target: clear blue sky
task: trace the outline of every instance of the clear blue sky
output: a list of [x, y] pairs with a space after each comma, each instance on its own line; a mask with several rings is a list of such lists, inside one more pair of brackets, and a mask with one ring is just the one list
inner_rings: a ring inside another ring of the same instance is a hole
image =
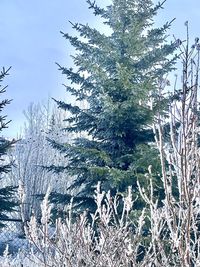
[[[72, 66], [72, 62], [69, 55], [73, 53], [72, 49], [59, 32], [61, 30], [65, 32], [72, 33], [71, 26], [67, 21], [86, 23], [97, 26], [98, 22], [88, 9], [87, 3], [83, 0], [0, 0], [0, 67], [4, 66], [7, 67], [12, 66], [9, 77], [5, 80], [5, 84], [9, 85], [5, 96], [14, 100], [6, 110], [7, 118], [12, 120], [8, 130], [3, 134], [15, 137], [21, 125], [23, 125], [24, 118], [22, 112], [27, 107], [30, 102], [38, 102], [52, 96], [56, 98], [66, 98], [64, 87], [62, 85], [64, 78], [58, 70], [55, 61], [65, 66]], [[170, 33], [174, 33], [179, 38], [183, 38], [185, 29], [184, 22], [189, 19], [191, 31], [191, 37], [200, 36], [199, 18], [200, 12], [200, 0], [168, 0], [165, 4], [165, 9], [161, 11], [156, 20], [157, 24], [176, 18]], [[105, 5], [110, 0], [99, 0], [96, 2]]]

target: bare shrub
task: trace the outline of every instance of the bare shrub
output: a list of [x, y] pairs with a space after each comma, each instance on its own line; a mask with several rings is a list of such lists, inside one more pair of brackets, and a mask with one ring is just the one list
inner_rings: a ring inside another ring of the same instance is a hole
[[[129, 216], [133, 203], [131, 189], [130, 187], [127, 194], [123, 199], [123, 209], [119, 216], [119, 201], [116, 195], [113, 199], [109, 193], [101, 192], [100, 187], [99, 183], [95, 195], [95, 199], [97, 207], [95, 214], [87, 214], [87, 211], [81, 215], [79, 219], [74, 221], [72, 214], [72, 207], [73, 203], [72, 201], [68, 212], [68, 216], [64, 221], [57, 219], [55, 228], [50, 226], [50, 214], [51, 206], [48, 201], [48, 193], [42, 203], [42, 224], [38, 225], [34, 216], [26, 228], [26, 233], [28, 238], [33, 245], [34, 256], [41, 261], [41, 266], [88, 266], [92, 267], [105, 266], [138, 266], [137, 261], [137, 254], [140, 243], [140, 238], [144, 221], [144, 216], [145, 212], [143, 211], [138, 221], [137, 225], [132, 225]], [[148, 266], [144, 264], [143, 266]]]

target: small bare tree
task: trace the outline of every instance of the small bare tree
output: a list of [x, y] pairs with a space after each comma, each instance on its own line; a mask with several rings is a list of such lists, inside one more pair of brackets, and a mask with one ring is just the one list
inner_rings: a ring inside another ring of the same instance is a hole
[[19, 185], [19, 181], [24, 186], [26, 194], [23, 203], [23, 215], [25, 220], [30, 220], [33, 209], [36, 215], [41, 215], [40, 206], [41, 201], [38, 196], [46, 193], [48, 186], [51, 185], [52, 191], [58, 191], [64, 194], [70, 179], [67, 179], [67, 174], [56, 174], [52, 172], [50, 173], [42, 167], [52, 164], [58, 165], [63, 164], [66, 160], [60, 152], [55, 150], [48, 142], [47, 137], [56, 139], [58, 141], [63, 142], [71, 138], [61, 130], [64, 126], [63, 119], [64, 116], [61, 111], [56, 108], [51, 108], [49, 103], [43, 105], [41, 104], [36, 104], [32, 103], [24, 113], [26, 118], [26, 124], [25, 124], [19, 141], [15, 146], [15, 148], [11, 151], [10, 156], [15, 163], [8, 178], [11, 182], [12, 185]]
[[[187, 39], [183, 42], [176, 40], [180, 50], [180, 57], [182, 65], [182, 75], [180, 83], [177, 76], [175, 81], [174, 92], [169, 95], [170, 100], [168, 118], [158, 112], [154, 126], [154, 130], [157, 146], [159, 149], [162, 168], [162, 178], [165, 194], [162, 211], [163, 216], [163, 227], [158, 228], [156, 247], [157, 259], [160, 265], [165, 264], [168, 266], [200, 266], [200, 226], [199, 222], [200, 216], [200, 160], [199, 137], [199, 105], [198, 101], [199, 79], [199, 71], [200, 49], [199, 38], [195, 38], [195, 43], [190, 47], [188, 28], [188, 21], [185, 25], [187, 29]], [[166, 78], [160, 82], [159, 97], [161, 103], [165, 92]], [[152, 212], [153, 215], [152, 220], [159, 225], [162, 221], [161, 219], [155, 222], [155, 215], [158, 210], [154, 205]], [[168, 123], [170, 127], [169, 138], [166, 140], [164, 127]], [[181, 89], [176, 89], [179, 85]], [[154, 204], [151, 201], [150, 206]]]

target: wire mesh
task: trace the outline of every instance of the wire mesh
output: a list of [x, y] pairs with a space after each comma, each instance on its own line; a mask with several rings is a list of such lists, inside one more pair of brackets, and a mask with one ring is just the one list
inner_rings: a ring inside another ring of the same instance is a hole
[[5, 220], [0, 219], [0, 224], [1, 222], [4, 226], [0, 228], [0, 255], [2, 255], [8, 245], [8, 250], [10, 254], [12, 254], [17, 253], [19, 249], [20, 249], [24, 246], [25, 242], [22, 220], [18, 219], [3, 219]]

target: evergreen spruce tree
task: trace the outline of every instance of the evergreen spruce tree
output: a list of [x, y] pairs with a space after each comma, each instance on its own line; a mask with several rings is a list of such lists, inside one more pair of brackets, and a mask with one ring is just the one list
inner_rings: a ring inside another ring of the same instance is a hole
[[[0, 186], [0, 226], [4, 226], [3, 220], [8, 218], [9, 216], [9, 212], [15, 211], [14, 210], [17, 205], [17, 203], [14, 199], [13, 195], [15, 192], [16, 188], [12, 186]], [[7, 153], [8, 151], [13, 145], [16, 141], [14, 139], [12, 140], [8, 140], [2, 136], [1, 138], [0, 136], [0, 181], [2, 181], [2, 183], [4, 178], [5, 178], [5, 174], [6, 174], [11, 171], [11, 169], [12, 163], [8, 161]], [[10, 104], [11, 100], [5, 99], [4, 100], [0, 100], [0, 133], [3, 129], [7, 128], [10, 121], [7, 121], [5, 116], [1, 114], [5, 106], [6, 106]], [[3, 80], [8, 73], [10, 68], [6, 70], [3, 68], [0, 74], [0, 95], [4, 93], [5, 93], [6, 88], [2, 84]]]
[[[59, 107], [69, 111], [72, 115], [65, 120], [70, 124], [65, 130], [82, 136], [73, 140], [73, 144], [59, 144], [51, 140], [52, 145], [60, 149], [61, 153], [65, 153], [69, 160], [65, 167], [66, 171], [76, 178], [69, 190], [79, 188], [77, 196], [78, 201], [82, 198], [81, 204], [91, 205], [94, 187], [100, 180], [103, 190], [124, 192], [128, 185], [132, 185], [133, 189], [137, 194], [137, 179], [141, 179], [140, 183], [145, 184], [145, 172], [150, 164], [156, 173], [156, 166], [158, 162], [157, 153], [151, 144], [154, 140], [153, 134], [150, 127], [153, 119], [154, 111], [150, 110], [148, 103], [149, 97], [156, 95], [158, 84], [162, 77], [173, 69], [176, 58], [173, 54], [176, 48], [176, 43], [166, 43], [167, 31], [171, 25], [171, 21], [159, 28], [155, 28], [153, 19], [164, 3], [154, 6], [151, 0], [113, 0], [111, 5], [105, 8], [98, 7], [95, 2], [88, 0], [89, 7], [96, 16], [100, 16], [104, 23], [109, 29], [110, 34], [105, 34], [89, 26], [76, 23], [71, 23], [74, 30], [79, 34], [80, 38], [61, 33], [77, 51], [74, 58], [75, 69], [58, 66], [70, 83], [66, 86], [66, 90], [77, 99], [75, 105], [61, 101], [56, 101]], [[142, 204], [137, 202], [136, 206]]]

